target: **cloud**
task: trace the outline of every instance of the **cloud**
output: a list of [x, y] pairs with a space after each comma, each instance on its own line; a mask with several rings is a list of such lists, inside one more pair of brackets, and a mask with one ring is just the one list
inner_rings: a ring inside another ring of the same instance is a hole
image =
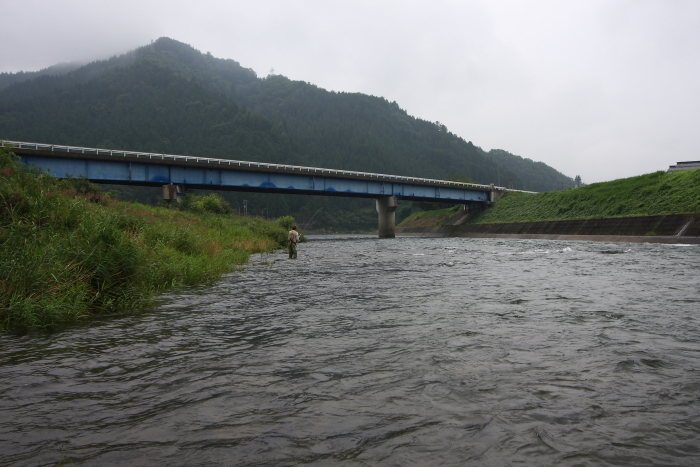
[[636, 0], [572, 2], [548, 1], [362, 1], [275, 0], [260, 2], [109, 1], [103, 2], [30, 0], [5, 6], [6, 17], [28, 19], [6, 36], [0, 46], [0, 71], [36, 70], [63, 61], [102, 59], [143, 45], [160, 36], [172, 37], [218, 57], [231, 58], [265, 76], [270, 70], [329, 89], [384, 96], [417, 117], [446, 124], [450, 130], [486, 149], [501, 148], [548, 164], [571, 176], [578, 174], [588, 183], [664, 169], [675, 161], [698, 159], [700, 107], [700, 61], [696, 58], [700, 43], [700, 2], [678, 0], [673, 2]]

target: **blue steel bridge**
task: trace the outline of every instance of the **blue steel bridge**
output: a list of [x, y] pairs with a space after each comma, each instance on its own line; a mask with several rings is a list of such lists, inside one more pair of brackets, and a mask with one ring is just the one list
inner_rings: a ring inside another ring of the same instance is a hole
[[494, 186], [411, 177], [279, 164], [199, 157], [114, 150], [12, 141], [2, 141], [3, 146], [12, 145], [14, 153], [25, 163], [39, 167], [60, 178], [85, 177], [93, 182], [150, 186], [163, 186], [163, 198], [172, 199], [187, 189], [197, 189], [355, 197], [376, 199], [380, 237], [395, 237], [395, 212], [399, 199], [461, 203], [472, 209], [477, 208], [497, 199], [506, 191], [517, 191]]

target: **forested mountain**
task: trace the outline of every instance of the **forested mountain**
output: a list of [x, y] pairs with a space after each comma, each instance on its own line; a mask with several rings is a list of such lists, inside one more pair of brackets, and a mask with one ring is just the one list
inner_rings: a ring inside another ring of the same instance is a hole
[[[530, 191], [541, 192], [559, 190], [571, 187], [573, 182], [571, 178], [565, 176], [553, 168], [541, 162], [536, 162], [526, 158], [512, 154], [504, 150], [498, 149], [493, 149], [488, 152], [489, 156], [497, 163], [503, 161], [503, 166], [507, 167], [510, 171], [518, 175], [520, 180], [527, 180], [525, 191]], [[501, 186], [508, 186], [503, 172], [500, 173]]]
[[[243, 159], [284, 161], [289, 158], [289, 140], [282, 125], [273, 123], [206, 89], [197, 82], [187, 79], [148, 57], [131, 65], [112, 70], [86, 82], [46, 91], [44, 79], [13, 85], [0, 93], [0, 133], [2, 138], [108, 148], [123, 148], [133, 150]], [[26, 96], [20, 99], [10, 93], [15, 89]]]
[[[0, 91], [0, 138], [29, 141], [285, 163], [435, 178], [466, 177], [481, 183], [496, 182], [501, 157], [507, 159], [500, 167], [501, 182], [515, 178], [515, 188], [540, 191], [572, 186], [574, 181], [547, 166], [504, 152], [486, 152], [448, 131], [445, 126], [410, 116], [395, 103], [382, 98], [356, 93], [329, 92], [311, 84], [274, 75], [263, 78], [232, 60], [219, 59], [169, 38], [161, 38], [153, 43], [112, 59], [94, 62], [72, 71], [32, 76], [2, 75], [2, 82], [12, 83]], [[285, 209], [308, 216], [323, 207], [316, 219], [330, 226], [341, 227], [351, 211], [363, 211], [367, 219], [359, 224], [372, 225], [377, 221], [369, 200], [322, 200], [314, 197], [238, 194], [228, 196], [235, 204], [245, 197], [262, 210], [264, 203], [270, 215], [283, 215]]]
[[308, 162], [323, 161], [327, 165], [348, 169], [432, 178], [445, 178], [449, 176], [466, 176], [476, 181], [487, 182], [494, 166], [483, 151], [449, 132], [444, 125], [414, 118], [395, 103], [382, 98], [356, 93], [340, 93], [330, 92], [300, 81], [292, 81], [282, 76], [270, 76], [244, 87], [245, 92], [239, 91], [241, 103], [271, 120], [283, 122], [293, 136], [294, 149], [301, 153]]
[[56, 76], [65, 74], [83, 66], [83, 63], [79, 62], [72, 62], [68, 63], [64, 62], [33, 72], [26, 72], [22, 71], [15, 73], [0, 73], [0, 90], [16, 82], [21, 82], [31, 80], [43, 75]]

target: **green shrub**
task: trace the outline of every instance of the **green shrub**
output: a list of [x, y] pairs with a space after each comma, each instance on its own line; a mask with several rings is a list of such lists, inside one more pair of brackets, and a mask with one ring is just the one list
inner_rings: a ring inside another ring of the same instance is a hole
[[197, 213], [202, 213], [207, 212], [217, 214], [231, 214], [233, 211], [228, 202], [219, 195], [215, 193], [211, 193], [206, 195], [201, 195], [187, 194], [183, 196], [183, 208]]
[[291, 230], [294, 225], [295, 225], [295, 221], [293, 217], [291, 216], [284, 216], [277, 219], [277, 224], [287, 231]]

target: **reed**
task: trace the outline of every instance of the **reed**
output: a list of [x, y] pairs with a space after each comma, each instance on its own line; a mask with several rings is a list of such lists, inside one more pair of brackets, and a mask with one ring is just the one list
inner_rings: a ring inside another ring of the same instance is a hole
[[49, 328], [109, 312], [123, 312], [147, 306], [158, 292], [181, 285], [211, 282], [248, 260], [250, 253], [268, 252], [284, 247], [286, 236], [285, 223], [209, 212], [192, 212], [117, 202], [88, 181], [77, 179], [60, 180], [19, 164], [7, 147], [0, 150], [0, 329], [26, 329]]

